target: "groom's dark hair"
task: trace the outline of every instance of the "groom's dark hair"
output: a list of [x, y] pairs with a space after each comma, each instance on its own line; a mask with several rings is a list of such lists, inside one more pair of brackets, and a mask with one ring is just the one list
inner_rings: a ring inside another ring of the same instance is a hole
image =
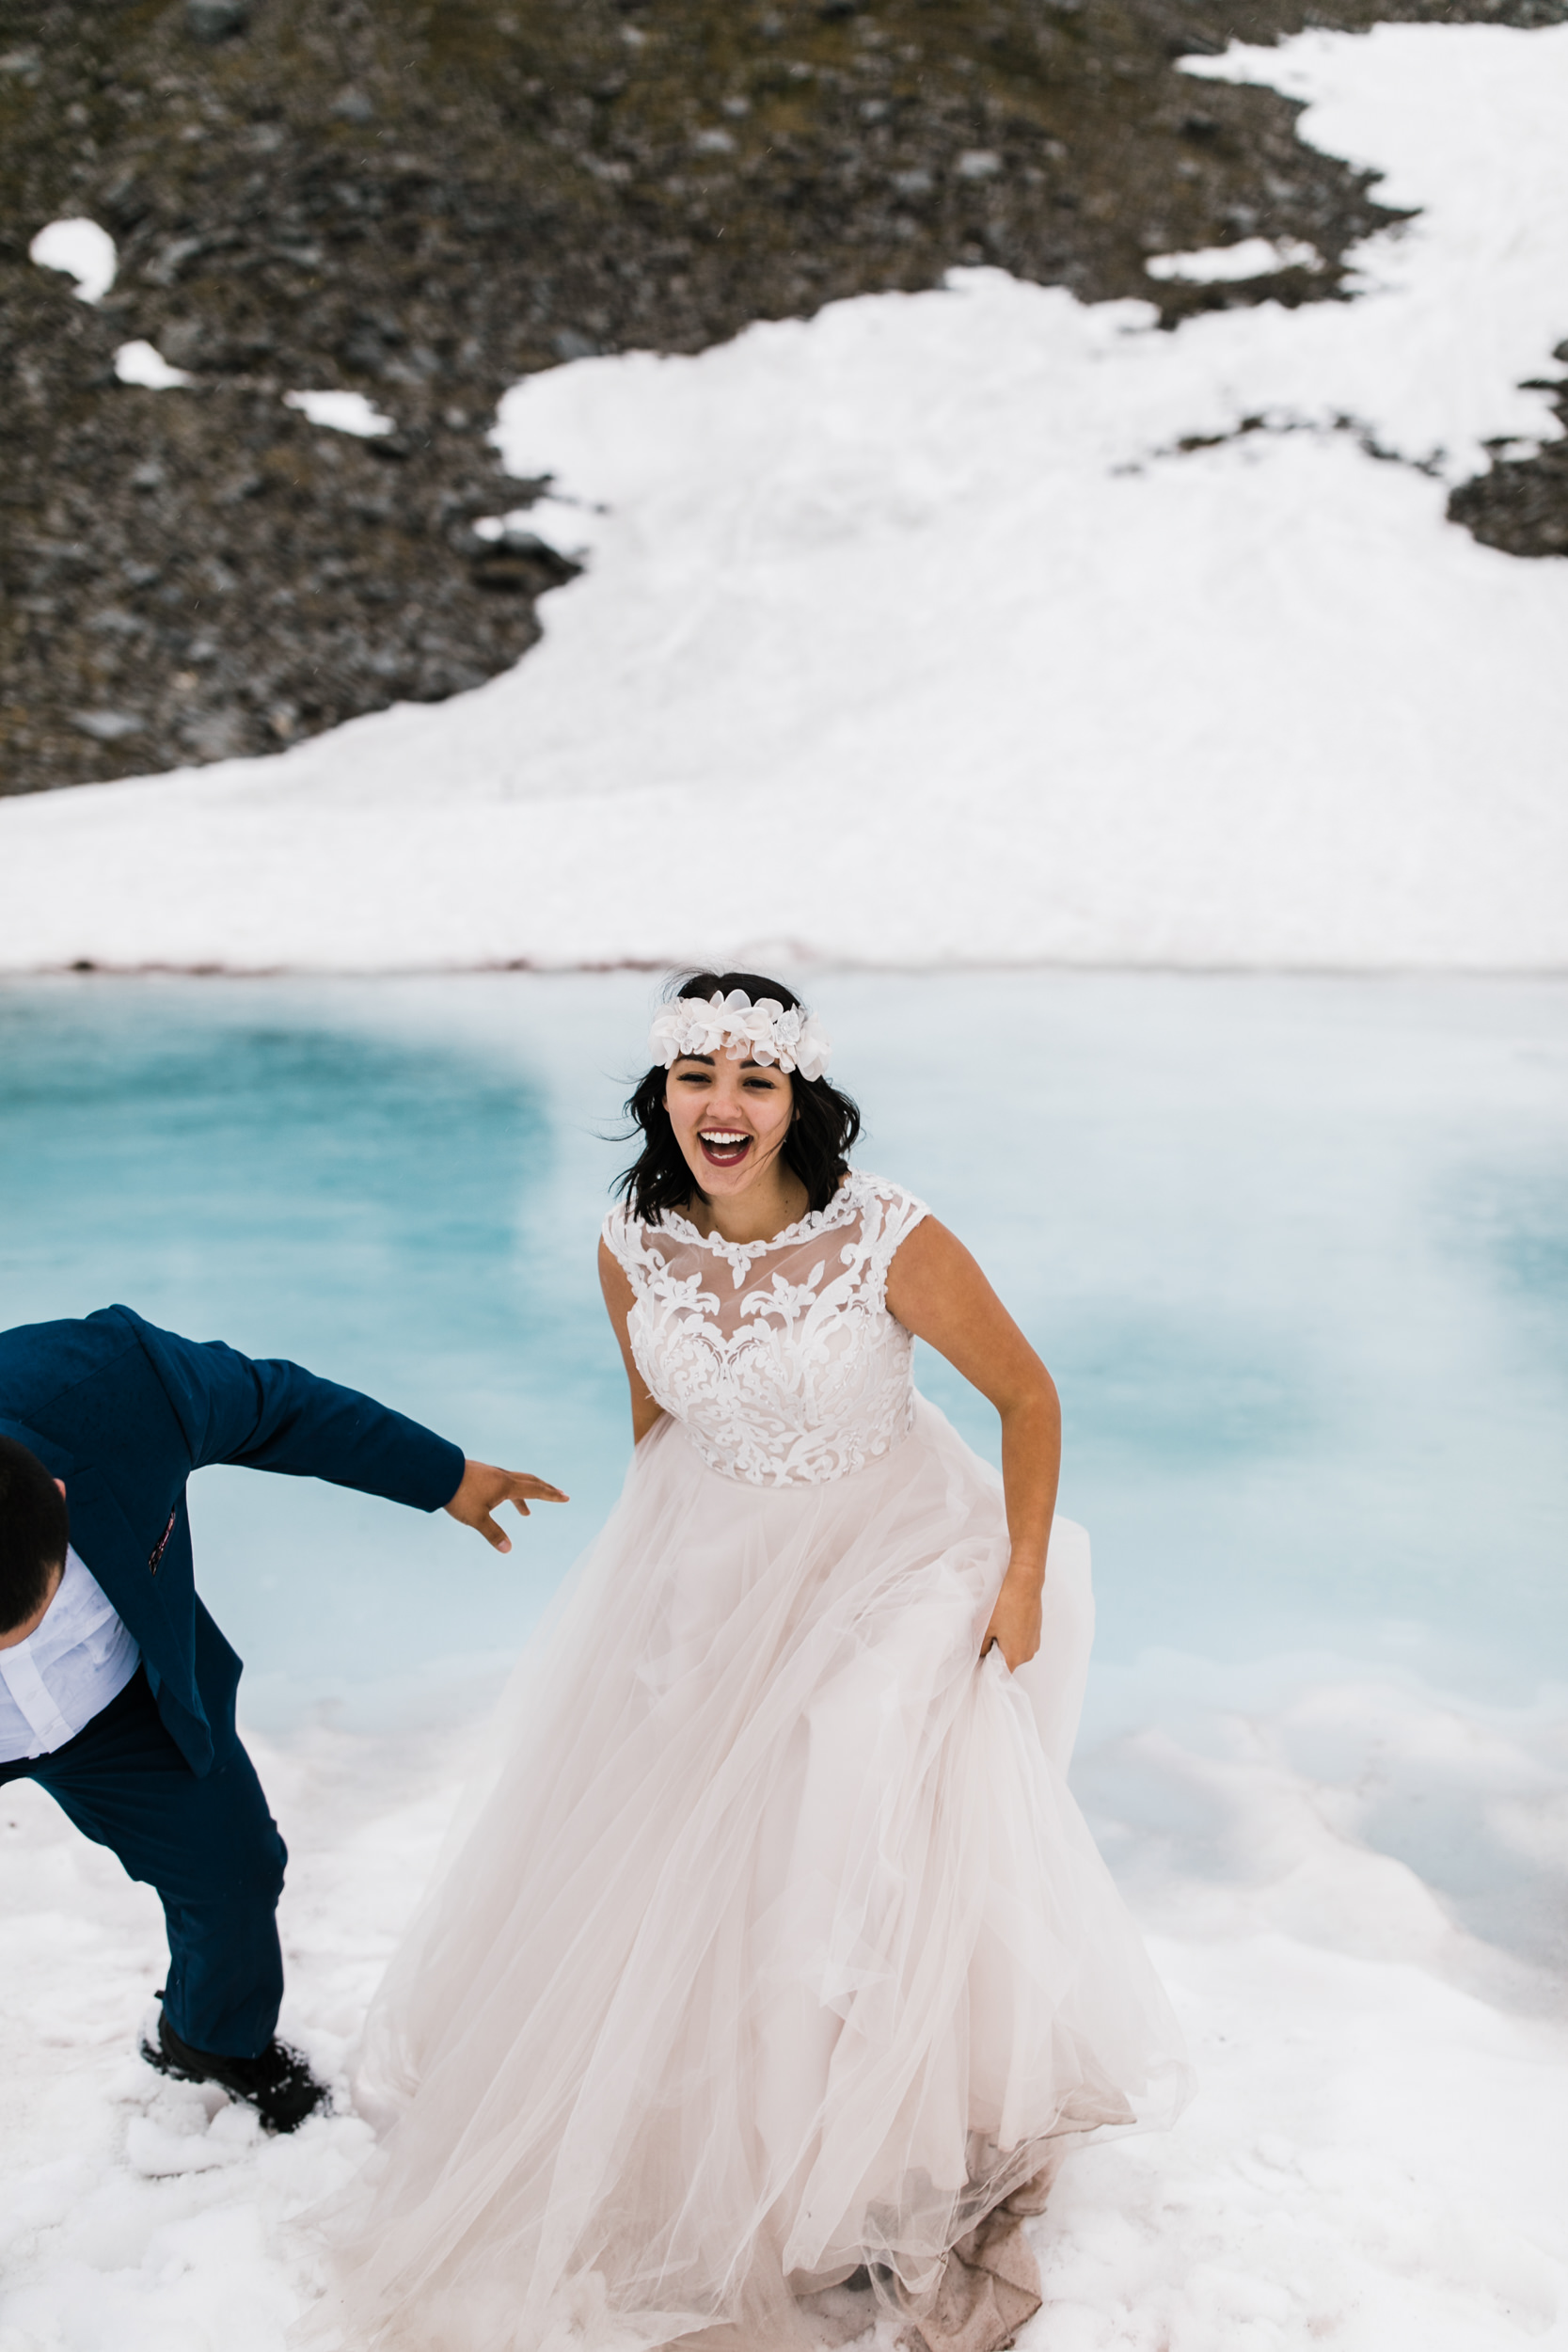
[[64, 1565], [70, 1537], [70, 1518], [66, 1501], [44, 1464], [27, 1447], [9, 1438], [0, 1437], [0, 1634], [12, 1632], [37, 1612], [46, 1597], [54, 1572]]
[[[861, 1131], [861, 1114], [853, 1100], [823, 1077], [807, 1081], [798, 1070], [790, 1073], [796, 1115], [782, 1150], [783, 1161], [805, 1184], [811, 1212], [828, 1207], [848, 1168], [847, 1156]], [[639, 1158], [620, 1176], [616, 1186], [638, 1218], [656, 1223], [666, 1210], [680, 1210], [689, 1202], [695, 1186], [693, 1174], [676, 1141], [664, 1101], [669, 1073], [657, 1064], [646, 1073], [626, 1104], [626, 1112], [644, 1139]], [[801, 1002], [784, 983], [752, 973], [699, 971], [677, 975], [665, 991], [668, 999], [743, 991], [752, 1004], [772, 997], [787, 1011]]]

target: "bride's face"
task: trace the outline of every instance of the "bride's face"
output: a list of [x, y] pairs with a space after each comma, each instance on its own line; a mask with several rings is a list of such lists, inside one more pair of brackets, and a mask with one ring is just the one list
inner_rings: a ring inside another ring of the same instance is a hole
[[733, 1061], [721, 1054], [717, 1057], [682, 1057], [671, 1068], [664, 1099], [675, 1136], [700, 1190], [708, 1197], [732, 1197], [747, 1190], [774, 1167], [795, 1113], [790, 1077], [775, 1067]]

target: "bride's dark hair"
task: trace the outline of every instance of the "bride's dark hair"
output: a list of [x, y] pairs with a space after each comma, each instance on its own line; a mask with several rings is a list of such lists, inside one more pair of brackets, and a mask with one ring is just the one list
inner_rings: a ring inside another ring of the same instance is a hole
[[[847, 1156], [861, 1131], [861, 1114], [853, 1100], [823, 1077], [807, 1081], [797, 1069], [790, 1073], [795, 1114], [782, 1150], [782, 1160], [805, 1184], [811, 1211], [820, 1211], [832, 1201], [849, 1165]], [[661, 1065], [650, 1068], [624, 1105], [644, 1142], [637, 1160], [619, 1176], [615, 1187], [638, 1218], [656, 1223], [667, 1210], [684, 1208], [699, 1186], [676, 1139], [663, 1102], [669, 1074]], [[771, 997], [787, 1010], [801, 1005], [797, 995], [779, 981], [752, 973], [696, 971], [674, 976], [664, 992], [666, 1000], [743, 991], [752, 1003]]]

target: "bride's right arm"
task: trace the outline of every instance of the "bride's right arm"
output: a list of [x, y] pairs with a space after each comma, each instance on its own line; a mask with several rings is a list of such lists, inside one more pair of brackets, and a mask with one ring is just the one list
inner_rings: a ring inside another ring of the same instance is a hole
[[628, 1332], [628, 1317], [635, 1301], [630, 1282], [607, 1243], [601, 1239], [598, 1248], [599, 1277], [608, 1312], [622, 1353], [630, 1391], [634, 1444], [640, 1442], [663, 1415], [664, 1409], [648, 1391], [633, 1357]]

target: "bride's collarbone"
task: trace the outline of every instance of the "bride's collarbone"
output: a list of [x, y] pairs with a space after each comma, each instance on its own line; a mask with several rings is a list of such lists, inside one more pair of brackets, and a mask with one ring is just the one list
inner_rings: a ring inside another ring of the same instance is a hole
[[717, 1204], [695, 1192], [675, 1214], [705, 1241], [728, 1248], [767, 1247], [789, 1234], [811, 1215], [811, 1201], [806, 1187], [798, 1178], [790, 1177], [780, 1192], [752, 1206], [745, 1196]]

